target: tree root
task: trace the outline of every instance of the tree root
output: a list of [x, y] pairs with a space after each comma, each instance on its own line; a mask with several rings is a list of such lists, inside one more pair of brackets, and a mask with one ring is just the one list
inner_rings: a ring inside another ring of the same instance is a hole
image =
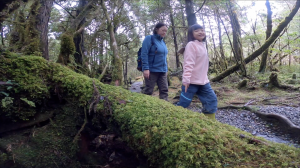
[[81, 133], [83, 130], [88, 121], [87, 120], [87, 116], [86, 109], [84, 109], [85, 117], [84, 122], [82, 126], [78, 132], [75, 136], [73, 140], [73, 143], [77, 142], [77, 141], [81, 135]]
[[270, 76], [269, 77], [269, 82], [265, 83], [262, 83], [262, 86], [270, 86], [268, 85], [276, 87], [280, 89], [289, 90], [299, 90], [300, 88], [300, 87], [296, 87], [284, 84], [281, 84], [278, 78], [278, 74], [276, 72], [272, 72]]
[[242, 109], [250, 111], [258, 115], [259, 117], [264, 118], [271, 118], [279, 120], [284, 126], [286, 126], [288, 132], [292, 135], [300, 138], [300, 127], [295, 125], [286, 117], [282, 115], [271, 113], [263, 113], [253, 109], [247, 106], [224, 106], [226, 107], [221, 107], [218, 109]]
[[249, 137], [245, 135], [242, 134], [238, 137], [242, 139], [246, 139], [250, 142], [248, 143], [255, 144], [262, 144], [268, 146], [269, 146], [269, 144], [263, 141], [253, 138]]
[[7, 132], [13, 131], [23, 128], [32, 126], [48, 120], [49, 119], [53, 117], [54, 112], [50, 112], [52, 113], [43, 114], [39, 114], [35, 116], [35, 120], [26, 121], [22, 122], [13, 123], [13, 124], [4, 125], [0, 125], [0, 134]]

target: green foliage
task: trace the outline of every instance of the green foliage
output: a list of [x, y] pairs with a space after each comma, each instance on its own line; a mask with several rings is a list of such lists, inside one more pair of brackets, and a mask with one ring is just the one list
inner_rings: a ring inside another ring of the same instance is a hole
[[13, 99], [15, 98], [8, 97], [4, 97], [6, 98], [2, 99], [2, 108], [7, 109], [10, 107], [13, 102]]
[[34, 107], [36, 107], [34, 102], [31, 101], [26, 98], [19, 98], [23, 101], [26, 102], [29, 106]]

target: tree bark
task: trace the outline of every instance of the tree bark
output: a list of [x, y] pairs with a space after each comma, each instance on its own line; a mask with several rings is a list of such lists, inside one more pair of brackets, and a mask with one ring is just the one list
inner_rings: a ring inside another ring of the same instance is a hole
[[224, 62], [225, 68], [226, 70], [227, 68], [227, 61], [225, 56], [224, 49], [222, 41], [222, 31], [220, 23], [222, 21], [220, 21], [221, 19], [219, 14], [219, 10], [217, 7], [216, 12], [217, 15], [215, 15], [218, 27], [219, 37], [219, 44], [220, 54]]
[[241, 38], [241, 28], [238, 19], [236, 10], [234, 8], [234, 4], [233, 0], [227, 0], [229, 1], [229, 5], [228, 6], [230, 19], [231, 23], [233, 40], [233, 47], [234, 53], [236, 60], [240, 66], [240, 70], [242, 71], [242, 75], [245, 76], [247, 75], [246, 69], [246, 65], [244, 61], [243, 54]]
[[193, 25], [197, 23], [197, 21], [194, 11], [193, 0], [185, 0], [186, 5], [186, 9], [185, 7], [187, 17], [188, 25], [189, 26]]
[[37, 25], [37, 29], [40, 33], [40, 51], [42, 52], [42, 56], [47, 60], [49, 60], [48, 41], [48, 25], [50, 17], [50, 15], [54, 0], [40, 0], [40, 5], [39, 11], [37, 17], [37, 21], [38, 21]]
[[[84, 46], [84, 27], [83, 30], [78, 33], [75, 34], [73, 39], [75, 44], [76, 50], [75, 54], [74, 55], [75, 61], [79, 66], [83, 65], [83, 58], [85, 49]], [[79, 16], [82, 11], [87, 4], [88, 4], [87, 0], [80, 0], [79, 2], [78, 9], [76, 11], [76, 16]], [[78, 30], [86, 21], [86, 20], [85, 16], [83, 16], [76, 26], [76, 30]]]
[[[267, 14], [267, 25], [266, 36], [266, 40], [270, 37], [272, 30], [272, 12], [271, 7], [269, 1], [270, 0], [266, 0]], [[267, 65], [267, 60], [269, 52], [269, 48], [267, 48], [264, 52], [262, 56], [261, 62], [259, 70], [260, 73], [264, 73]]]
[[4, 45], [4, 37], [3, 30], [2, 23], [0, 23], [0, 27], [1, 35], [1, 41], [3, 47]]
[[174, 42], [175, 51], [176, 63], [176, 68], [179, 69], [180, 67], [179, 55], [177, 51], [178, 51], [178, 47], [176, 34], [174, 20], [173, 15], [173, 11], [172, 7], [170, 7], [171, 11], [170, 9], [170, 19], [172, 27], [173, 38]]
[[107, 24], [107, 29], [109, 33], [110, 37], [110, 46], [113, 52], [114, 57], [113, 58], [113, 63], [114, 69], [113, 67], [112, 81], [115, 82], [116, 87], [117, 86], [122, 85], [122, 61], [119, 55], [118, 51], [118, 47], [117, 42], [115, 38], [114, 29], [113, 24], [108, 13], [105, 3], [105, 0], [101, 0], [101, 5], [106, 18]]
[[[293, 9], [289, 15], [278, 25], [276, 29], [272, 34], [265, 42], [263, 45], [254, 52], [251, 54], [246, 58], [245, 57], [245, 62], [246, 64], [250, 62], [256, 58], [268, 48], [276, 39], [280, 34], [284, 28], [288, 25], [295, 15], [299, 9], [300, 5], [300, 1], [296, 1], [296, 3]], [[219, 81], [223, 79], [233, 73], [240, 68], [238, 64], [233, 66], [232, 66], [222, 73], [216, 77], [210, 80], [213, 82], [218, 81]]]

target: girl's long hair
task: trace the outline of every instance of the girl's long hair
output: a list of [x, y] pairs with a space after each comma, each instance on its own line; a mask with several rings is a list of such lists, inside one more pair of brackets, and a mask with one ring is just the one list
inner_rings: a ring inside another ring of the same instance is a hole
[[[188, 28], [188, 35], [187, 39], [188, 37], [187, 42], [188, 42], [196, 40], [193, 35], [193, 31], [199, 29], [203, 29], [203, 27], [198, 24], [195, 24], [191, 26]], [[204, 42], [206, 40], [206, 36], [202, 41]]]

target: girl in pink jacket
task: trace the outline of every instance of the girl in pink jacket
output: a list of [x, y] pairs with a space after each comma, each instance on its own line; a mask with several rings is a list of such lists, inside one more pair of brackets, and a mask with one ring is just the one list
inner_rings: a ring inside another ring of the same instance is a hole
[[190, 26], [188, 30], [188, 42], [185, 48], [184, 55], [184, 60], [182, 80], [182, 90], [180, 100], [177, 105], [185, 108], [189, 106], [195, 93], [200, 100], [203, 106], [202, 112], [210, 118], [215, 119], [215, 114], [217, 110], [217, 98], [215, 94], [210, 85], [209, 80], [207, 75], [209, 64], [209, 60], [205, 44], [206, 36], [203, 27], [197, 24], [193, 24], [195, 25]]

